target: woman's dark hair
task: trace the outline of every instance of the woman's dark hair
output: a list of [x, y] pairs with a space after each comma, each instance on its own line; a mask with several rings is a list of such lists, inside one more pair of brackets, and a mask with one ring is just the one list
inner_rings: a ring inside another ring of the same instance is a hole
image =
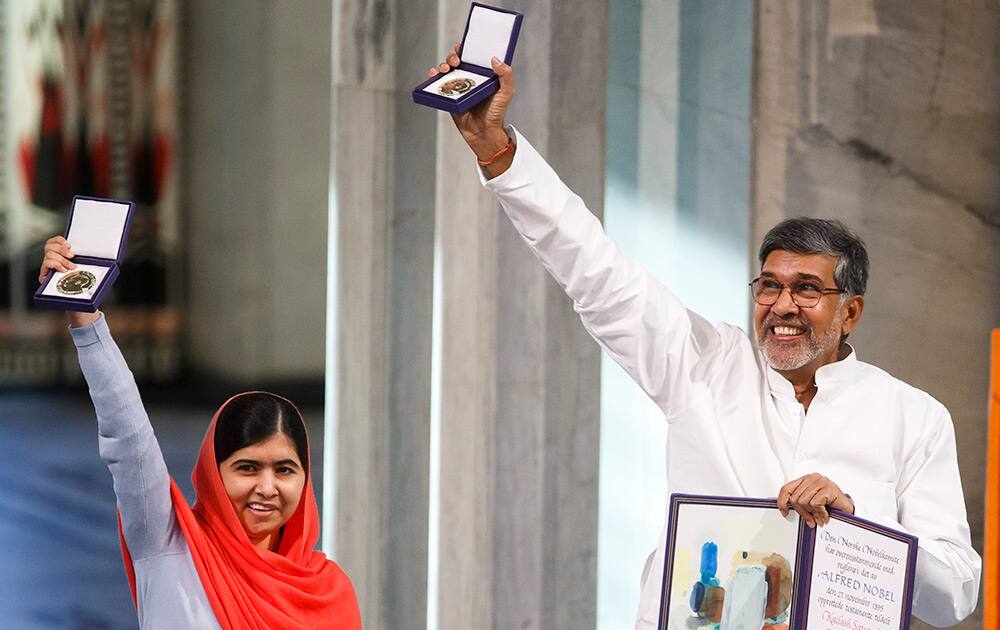
[[217, 420], [214, 438], [215, 455], [217, 464], [227, 459], [236, 451], [267, 439], [279, 432], [289, 436], [295, 445], [296, 451], [304, 468], [308, 474], [308, 446], [305, 426], [297, 409], [287, 399], [265, 392], [253, 392], [239, 396], [232, 400], [222, 409]]

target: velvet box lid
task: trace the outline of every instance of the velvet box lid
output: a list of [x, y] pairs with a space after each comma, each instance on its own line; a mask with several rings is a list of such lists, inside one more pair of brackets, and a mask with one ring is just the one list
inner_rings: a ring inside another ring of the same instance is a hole
[[79, 196], [75, 196], [72, 201], [65, 236], [75, 255], [72, 261], [77, 268], [68, 272], [49, 271], [41, 285], [34, 294], [33, 301], [36, 307], [75, 311], [95, 312], [118, 276], [134, 211], [133, 202]]
[[520, 13], [473, 2], [469, 14], [459, 51], [460, 65], [447, 73], [434, 76], [419, 84], [412, 92], [414, 102], [455, 114], [465, 112], [495, 93], [499, 88], [499, 80], [491, 67], [491, 58], [496, 57], [506, 64], [511, 64], [523, 17]]

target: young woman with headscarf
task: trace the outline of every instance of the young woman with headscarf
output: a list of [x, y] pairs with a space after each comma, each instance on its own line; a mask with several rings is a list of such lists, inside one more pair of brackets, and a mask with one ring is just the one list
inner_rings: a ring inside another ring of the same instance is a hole
[[[192, 509], [169, 475], [133, 377], [110, 334], [103, 314], [69, 312], [70, 330], [97, 414], [100, 454], [111, 470], [118, 503], [120, 539], [126, 570], [142, 628], [309, 629], [361, 630], [361, 620], [353, 588], [344, 571], [314, 548], [319, 536], [318, 512], [309, 473], [309, 450], [305, 425], [297, 408], [289, 400], [266, 392], [248, 392], [231, 397], [216, 412], [205, 435], [192, 477], [197, 498]], [[51, 270], [73, 270], [73, 252], [64, 238], [57, 236], [47, 241], [39, 281]]]

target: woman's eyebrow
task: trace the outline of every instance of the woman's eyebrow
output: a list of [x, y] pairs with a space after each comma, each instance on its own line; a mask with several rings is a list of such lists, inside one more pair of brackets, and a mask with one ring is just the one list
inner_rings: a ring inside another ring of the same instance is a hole
[[[296, 460], [288, 458], [289, 459], [281, 459], [270, 464], [275, 467], [280, 466], [287, 466], [289, 465], [297, 467], [302, 467]], [[235, 461], [230, 465], [235, 466], [248, 464], [260, 467], [263, 463], [262, 461], [242, 458]]]

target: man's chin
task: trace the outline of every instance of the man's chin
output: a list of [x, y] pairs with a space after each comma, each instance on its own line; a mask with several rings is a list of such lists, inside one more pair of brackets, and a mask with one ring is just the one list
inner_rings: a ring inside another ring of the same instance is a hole
[[780, 371], [789, 371], [798, 369], [808, 364], [812, 358], [801, 353], [789, 354], [778, 351], [776, 352], [765, 344], [761, 346], [761, 350], [767, 364], [773, 369]]

